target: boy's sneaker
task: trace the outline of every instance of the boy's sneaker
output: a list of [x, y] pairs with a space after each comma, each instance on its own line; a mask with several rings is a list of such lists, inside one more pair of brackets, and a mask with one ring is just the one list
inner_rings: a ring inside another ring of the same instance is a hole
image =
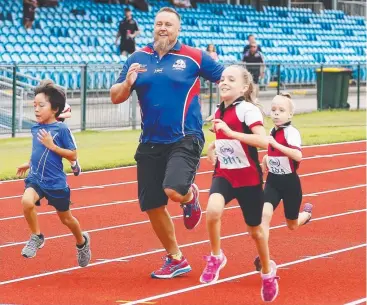
[[266, 302], [270, 302], [274, 301], [277, 296], [279, 292], [279, 288], [278, 283], [279, 277], [275, 275], [277, 271], [277, 267], [274, 261], [271, 260], [270, 263], [271, 268], [271, 272], [269, 275], [265, 275], [261, 273], [262, 282], [261, 295], [263, 301]]
[[219, 277], [220, 270], [223, 269], [227, 262], [227, 260], [226, 256], [222, 253], [222, 257], [218, 258], [212, 255], [203, 257], [207, 263], [205, 268], [200, 278], [200, 282], [203, 283], [208, 283], [217, 281]]
[[74, 165], [71, 165], [71, 168], [73, 172], [74, 176], [78, 176], [81, 172], [82, 170], [80, 165], [78, 161], [79, 160], [76, 160]]
[[254, 261], [254, 266], [255, 264], [256, 271], [261, 271], [262, 266], [261, 263], [259, 256], [257, 256]]
[[182, 203], [181, 206], [183, 208], [183, 212], [184, 224], [187, 229], [192, 229], [196, 227], [199, 223], [201, 219], [202, 214], [201, 207], [199, 201], [199, 190], [196, 184], [192, 184], [191, 188], [192, 186], [193, 197], [191, 201], [186, 203]]
[[173, 259], [171, 255], [167, 255], [164, 259], [165, 259], [165, 262], [163, 266], [158, 270], [151, 273], [151, 277], [154, 278], [167, 279], [175, 277], [191, 271], [191, 267], [183, 256], [180, 260]]
[[45, 243], [45, 239], [43, 235], [42, 234], [42, 238], [35, 234], [32, 234], [30, 239], [26, 244], [21, 253], [22, 255], [23, 256], [27, 258], [32, 258], [36, 256], [37, 250], [42, 248], [43, 247]]
[[86, 267], [89, 263], [91, 259], [90, 240], [89, 234], [87, 233], [83, 233], [83, 235], [85, 239], [85, 243], [84, 247], [80, 249], [80, 248], [77, 247], [77, 257], [78, 263], [80, 267]]
[[311, 219], [312, 217], [312, 213], [313, 205], [311, 203], [307, 203], [304, 205], [303, 212], [306, 212], [310, 214], [310, 216], [308, 220], [304, 223], [304, 225], [308, 223]]

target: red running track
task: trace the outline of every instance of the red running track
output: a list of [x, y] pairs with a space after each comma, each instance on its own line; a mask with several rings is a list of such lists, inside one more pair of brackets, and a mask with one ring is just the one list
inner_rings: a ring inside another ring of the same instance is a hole
[[[23, 186], [21, 181], [0, 183], [0, 203], [3, 208], [0, 213], [0, 303], [15, 304], [69, 304], [82, 305], [125, 304], [121, 301], [145, 300], [146, 304], [261, 304], [259, 274], [253, 274], [252, 260], [256, 254], [254, 244], [246, 232], [240, 209], [234, 201], [223, 215], [223, 248], [229, 260], [220, 277], [223, 282], [203, 288], [198, 280], [204, 266], [202, 256], [208, 254], [209, 249], [205, 227], [205, 217], [200, 225], [190, 233], [182, 225], [180, 208], [173, 204], [168, 205], [171, 215], [177, 216], [174, 221], [179, 242], [194, 271], [182, 277], [170, 280], [154, 280], [149, 277], [150, 272], [161, 265], [160, 259], [164, 254], [147, 221], [146, 215], [140, 212], [137, 202], [108, 205], [109, 202], [136, 199], [136, 183], [73, 191], [74, 208], [82, 208], [72, 212], [81, 222], [84, 229], [91, 231], [93, 257], [91, 266], [83, 269], [75, 267], [76, 261], [73, 236], [59, 223], [55, 214], [40, 215], [42, 230], [48, 239], [45, 248], [39, 251], [36, 258], [27, 260], [20, 256], [20, 252], [29, 234], [24, 220], [21, 216], [20, 198], [1, 198], [21, 195]], [[304, 202], [310, 201], [315, 205], [314, 220], [308, 225], [292, 233], [285, 227], [282, 207], [277, 211], [273, 218], [270, 245], [273, 259], [279, 264], [292, 263], [286, 269], [280, 268], [280, 294], [274, 304], [342, 304], [366, 297], [365, 256], [366, 227], [365, 222], [365, 170], [366, 158], [364, 153], [354, 153], [366, 151], [366, 142], [305, 148], [304, 153], [306, 158], [301, 165], [302, 182], [304, 194], [317, 194], [312, 196], [305, 196]], [[136, 177], [135, 167], [130, 168], [84, 174], [79, 177], [68, 176], [71, 188], [135, 181]], [[210, 185], [211, 173], [204, 173], [197, 176], [196, 180], [202, 190], [201, 197], [202, 205], [205, 210], [208, 195], [205, 191]], [[211, 171], [211, 165], [203, 159], [200, 172]], [[40, 213], [52, 211], [51, 207], [41, 206]], [[123, 256], [124, 261], [105, 261]], [[302, 261], [306, 256], [316, 256], [313, 260]], [[335, 251], [326, 258], [317, 256]], [[90, 207], [96, 204], [102, 204], [97, 207]]]

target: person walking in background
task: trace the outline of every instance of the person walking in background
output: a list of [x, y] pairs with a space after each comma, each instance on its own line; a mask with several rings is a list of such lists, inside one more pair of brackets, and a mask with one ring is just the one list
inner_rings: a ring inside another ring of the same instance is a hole
[[124, 13], [125, 11], [125, 19], [120, 22], [118, 30], [116, 37], [115, 44], [118, 45], [118, 41], [120, 37], [120, 55], [127, 56], [135, 52], [136, 48], [135, 39], [139, 34], [139, 29], [136, 20], [133, 19], [131, 10], [129, 8], [125, 8]]

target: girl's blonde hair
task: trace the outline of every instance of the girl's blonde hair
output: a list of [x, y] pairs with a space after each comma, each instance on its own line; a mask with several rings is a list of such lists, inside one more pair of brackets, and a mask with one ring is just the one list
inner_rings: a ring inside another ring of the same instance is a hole
[[253, 78], [250, 72], [241, 65], [232, 65], [232, 67], [235, 67], [241, 70], [244, 80], [245, 85], [248, 85], [248, 89], [244, 94], [245, 101], [253, 104], [260, 109], [261, 112], [264, 116], [264, 112], [261, 105], [256, 101], [253, 95], [254, 93], [254, 87]]
[[287, 92], [283, 92], [276, 96], [283, 98], [281, 99], [283, 99], [287, 101], [290, 107], [290, 112], [293, 114], [295, 110], [295, 105], [292, 99], [291, 94]]

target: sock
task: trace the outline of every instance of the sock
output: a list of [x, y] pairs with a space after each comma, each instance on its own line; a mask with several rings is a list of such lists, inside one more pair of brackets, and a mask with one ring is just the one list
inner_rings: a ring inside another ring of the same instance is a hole
[[72, 165], [73, 167], [76, 165], [76, 161], [72, 161], [71, 163], [71, 167]]
[[175, 254], [171, 254], [172, 258], [176, 260], [181, 260], [183, 255], [182, 254], [180, 250], [179, 252]]
[[40, 239], [44, 239], [44, 235], [41, 233], [38, 235], [37, 235]]
[[211, 255], [217, 258], [218, 259], [222, 259], [223, 258], [223, 254], [221, 249], [220, 252], [220, 254], [218, 255], [214, 255], [212, 252]]
[[271, 269], [271, 271], [267, 274], [263, 274], [261, 271], [261, 276], [263, 279], [267, 279], [272, 277], [273, 271], [273, 269]]
[[87, 241], [84, 236], [84, 243], [81, 245], [76, 244], [78, 245], [76, 245], [78, 249], [80, 249], [84, 248], [84, 247], [86, 244]]

